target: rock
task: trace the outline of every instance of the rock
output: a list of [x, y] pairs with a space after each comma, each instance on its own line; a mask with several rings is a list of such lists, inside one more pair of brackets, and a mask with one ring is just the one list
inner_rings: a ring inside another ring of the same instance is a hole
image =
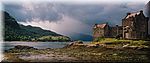
[[17, 46], [13, 46], [15, 47], [4, 51], [5, 52], [14, 52], [12, 53], [16, 52], [27, 51], [35, 50], [39, 50], [38, 49], [30, 46], [18, 45]]
[[150, 48], [148, 46], [145, 46], [137, 48], [139, 50], [146, 50], [144, 51], [149, 50], [150, 50]]
[[67, 48], [73, 46], [73, 43], [70, 43], [68, 44], [63, 48]]
[[128, 47], [130, 45], [128, 44], [127, 44], [122, 47]]
[[68, 44], [63, 48], [67, 48], [73, 45], [75, 43], [72, 42]]
[[75, 41], [74, 44], [83, 44], [83, 42], [81, 41]]
[[114, 53], [115, 54], [111, 54], [115, 56], [118, 54]]
[[83, 43], [82, 41], [74, 41], [76, 42], [72, 42], [65, 46], [64, 48], [76, 45], [80, 44], [84, 44]]
[[130, 49], [143, 50], [150, 50], [150, 48], [147, 46], [130, 46], [127, 44], [128, 45], [124, 45], [123, 48]]
[[86, 46], [89, 48], [92, 47], [97, 48], [101, 45], [98, 44], [91, 44]]
[[129, 49], [137, 49], [139, 47], [137, 46], [125, 46], [122, 48]]
[[13, 48], [14, 49], [18, 49], [22, 50], [31, 49], [37, 49], [35, 48], [30, 46], [18, 45]]

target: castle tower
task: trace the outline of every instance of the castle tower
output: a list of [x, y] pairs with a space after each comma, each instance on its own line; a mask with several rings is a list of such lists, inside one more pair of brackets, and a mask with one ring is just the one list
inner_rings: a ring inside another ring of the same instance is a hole
[[122, 19], [123, 33], [123, 38], [126, 39], [143, 39], [147, 38], [148, 32], [148, 19], [149, 21], [148, 17], [144, 17], [146, 16], [144, 15], [142, 10], [139, 12], [127, 13], [126, 17], [123, 19]]

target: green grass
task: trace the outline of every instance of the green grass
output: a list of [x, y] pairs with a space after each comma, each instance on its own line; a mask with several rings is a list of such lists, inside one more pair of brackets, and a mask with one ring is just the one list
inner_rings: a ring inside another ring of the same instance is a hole
[[91, 42], [91, 44], [102, 44], [111, 45], [115, 45], [116, 46], [121, 44], [122, 46], [127, 44], [131, 46], [150, 46], [150, 42], [149, 41], [139, 40], [125, 40], [121, 39], [109, 38], [98, 38], [100, 39], [96, 42]]
[[116, 49], [109, 49], [101, 47], [99, 48], [89, 48], [80, 47], [76, 48], [72, 48], [74, 49], [70, 48], [58, 49], [57, 52], [61, 53], [65, 53], [66, 55], [70, 55], [69, 56], [78, 58], [80, 60], [84, 61], [84, 60], [88, 61], [97, 62], [101, 62], [105, 61], [110, 62], [108, 61], [113, 62], [118, 61], [119, 63], [119, 61], [123, 62], [121, 61], [126, 62], [140, 62], [145, 61], [145, 62], [149, 61], [148, 54], [146, 51], [135, 50], [131, 49], [118, 50]]

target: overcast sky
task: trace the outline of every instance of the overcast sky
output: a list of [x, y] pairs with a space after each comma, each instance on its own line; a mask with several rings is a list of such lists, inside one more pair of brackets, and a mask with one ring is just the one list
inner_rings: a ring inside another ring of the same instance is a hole
[[6, 0], [4, 3], [4, 0], [2, 4], [3, 6], [3, 10], [7, 11], [9, 13], [14, 17], [16, 18], [18, 22], [25, 25], [29, 25], [41, 27], [44, 29], [51, 30], [58, 33], [69, 36], [69, 34], [76, 33], [81, 33], [85, 34], [92, 35], [92, 26], [97, 23], [104, 23], [108, 22], [111, 25], [117, 25], [115, 24], [121, 25], [121, 20], [125, 17], [127, 12], [134, 12], [138, 11], [143, 10], [144, 7], [147, 1], [148, 0], [123, 0], [125, 1], [120, 0], [104, 1], [105, 0], [98, 1], [94, 0], [94, 1], [89, 0], [85, 0], [79, 1], [80, 0], [74, 1], [76, 0], [68, 1], [70, 0], [59, 1], [61, 0], [40, 2], [31, 1], [23, 2], [25, 1], [17, 0], [20, 2], [13, 1], [13, 3], [10, 2]]

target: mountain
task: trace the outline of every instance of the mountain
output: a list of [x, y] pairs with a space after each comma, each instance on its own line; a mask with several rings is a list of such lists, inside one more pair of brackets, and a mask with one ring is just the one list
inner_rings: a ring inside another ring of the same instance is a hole
[[18, 24], [14, 17], [12, 16], [8, 13], [9, 12], [3, 11], [4, 19], [4, 26], [5, 24], [4, 29], [4, 40], [7, 41], [70, 41], [70, 38], [69, 37], [58, 34], [49, 30], [45, 30], [39, 27], [34, 27], [29, 25], [27, 26], [21, 25], [23, 24]]
[[74, 33], [70, 33], [68, 36], [71, 38], [73, 39], [71, 40], [77, 40], [88, 41], [92, 41], [92, 38], [94, 38], [90, 35], [85, 34], [81, 33], [77, 33], [73, 32]]

